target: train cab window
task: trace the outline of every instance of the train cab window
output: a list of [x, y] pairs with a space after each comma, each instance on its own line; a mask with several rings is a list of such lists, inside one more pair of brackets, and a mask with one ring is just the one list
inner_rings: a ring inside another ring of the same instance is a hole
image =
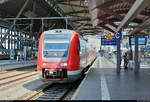
[[44, 43], [44, 48], [43, 53], [45, 58], [56, 57], [67, 57], [68, 53], [69, 45], [69, 43]]

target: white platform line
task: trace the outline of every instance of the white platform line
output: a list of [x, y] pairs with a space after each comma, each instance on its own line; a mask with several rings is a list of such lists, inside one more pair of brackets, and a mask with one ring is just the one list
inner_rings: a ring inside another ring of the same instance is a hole
[[102, 68], [103, 68], [102, 64], [99, 57], [100, 66], [99, 66], [101, 69], [100, 73], [101, 85], [101, 90], [102, 100], [111, 100], [110, 96], [107, 85], [106, 80], [104, 74], [104, 72]]

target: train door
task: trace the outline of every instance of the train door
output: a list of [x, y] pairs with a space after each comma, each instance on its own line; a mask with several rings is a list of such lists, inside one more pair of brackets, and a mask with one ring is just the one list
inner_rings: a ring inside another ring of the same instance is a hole
[[81, 46], [80, 55], [80, 66], [83, 68], [87, 67], [86, 66], [86, 46], [84, 41], [82, 40], [80, 40], [80, 48]]
[[88, 51], [89, 53], [88, 48], [87, 43], [85, 47], [86, 57], [86, 67], [88, 64]]

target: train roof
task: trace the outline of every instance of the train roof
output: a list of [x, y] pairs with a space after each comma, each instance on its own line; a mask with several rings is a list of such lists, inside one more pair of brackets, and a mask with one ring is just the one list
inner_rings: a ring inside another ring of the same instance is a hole
[[[51, 29], [53, 30], [44, 31], [44, 34], [59, 34], [61, 33], [66, 34], [71, 33], [75, 30], [63, 29]], [[78, 33], [77, 32], [77, 34], [78, 34]]]
[[69, 32], [72, 36], [73, 32], [77, 32], [76, 33], [74, 33], [78, 35], [80, 39], [84, 40], [86, 39], [82, 39], [84, 38], [78, 34], [79, 33], [74, 30], [64, 29], [51, 29], [53, 30], [44, 31], [44, 34], [61, 34], [59, 33], [65, 34], [69, 34]]

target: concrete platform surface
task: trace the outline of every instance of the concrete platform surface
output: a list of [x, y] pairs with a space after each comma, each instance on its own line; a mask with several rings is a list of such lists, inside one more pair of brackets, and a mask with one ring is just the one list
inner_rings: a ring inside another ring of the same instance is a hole
[[12, 64], [17, 63], [22, 63], [29, 62], [36, 61], [36, 59], [34, 60], [25, 60], [27, 61], [19, 60], [20, 61], [14, 60], [0, 60], [0, 65]]
[[31, 66], [35, 66], [37, 64], [37, 60], [29, 60], [23, 61], [9, 60], [0, 60], [0, 71], [13, 69], [18, 68], [26, 67]]
[[134, 70], [129, 70], [131, 69], [126, 70], [122, 68], [120, 73], [119, 75], [116, 71], [116, 65], [111, 62], [103, 57], [98, 57], [97, 59], [92, 66], [84, 80], [82, 82], [78, 89], [76, 91], [72, 98], [72, 100], [150, 100], [150, 67], [148, 68], [141, 68], [138, 74], [136, 74], [135, 75]]

